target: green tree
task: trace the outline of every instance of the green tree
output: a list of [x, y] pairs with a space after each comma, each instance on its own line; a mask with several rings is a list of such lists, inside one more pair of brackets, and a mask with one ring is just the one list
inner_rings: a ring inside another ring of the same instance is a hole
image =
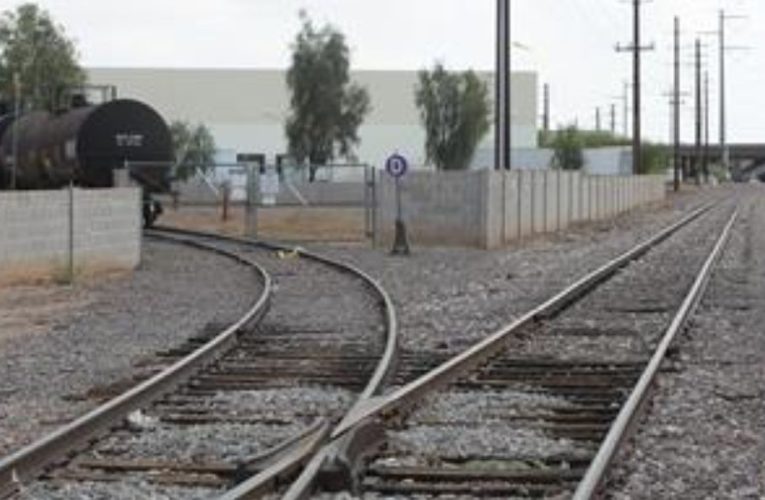
[[199, 124], [195, 126], [183, 121], [173, 121], [170, 126], [172, 140], [176, 161], [173, 176], [180, 180], [185, 180], [197, 173], [203, 173], [211, 169], [215, 161], [216, 145], [213, 135], [205, 125]]
[[554, 151], [553, 153], [552, 166], [554, 168], [565, 170], [581, 170], [584, 164], [583, 147], [583, 141], [580, 132], [575, 125], [570, 125], [560, 130], [553, 136], [551, 145]]
[[640, 175], [659, 174], [666, 172], [668, 165], [668, 158], [669, 152], [666, 146], [649, 142], [644, 142], [642, 146], [641, 162], [639, 174]]
[[446, 71], [442, 64], [436, 64], [432, 71], [421, 71], [415, 94], [415, 98], [426, 133], [426, 148], [427, 162], [435, 164], [438, 169], [449, 170], [459, 170], [468, 168], [478, 145], [489, 129], [489, 118], [490, 108], [487, 85], [472, 71], [457, 73]]
[[[601, 131], [583, 130], [577, 129], [576, 133], [584, 148], [598, 148], [624, 146], [628, 146], [632, 144], [631, 139], [612, 134], [609, 132]], [[538, 131], [538, 143], [540, 147], [547, 148], [553, 147], [556, 138], [560, 131]]]
[[314, 180], [317, 166], [325, 165], [337, 157], [348, 157], [352, 155], [354, 147], [360, 143], [358, 129], [371, 108], [368, 90], [350, 81], [349, 50], [344, 35], [332, 26], [326, 25], [319, 29], [315, 28], [305, 12], [301, 11], [300, 16], [303, 25], [292, 47], [292, 63], [287, 75], [287, 82], [291, 95], [291, 112], [287, 120], [285, 129], [288, 142], [289, 153], [300, 165], [310, 165], [310, 181]]
[[[592, 149], [610, 147], [622, 147], [631, 148], [632, 143], [631, 139], [615, 135], [608, 132], [598, 131], [579, 130], [574, 126], [568, 126], [557, 131], [539, 132], [538, 138], [540, 147], [554, 149], [553, 168], [580, 169], [583, 163], [580, 159], [583, 154], [583, 149]], [[668, 152], [666, 146], [645, 141], [642, 145], [641, 165], [638, 174], [659, 174], [665, 172], [667, 167]]]
[[0, 100], [12, 101], [15, 95], [14, 74], [19, 74], [21, 109], [55, 109], [61, 91], [74, 86], [79, 86], [85, 83], [85, 74], [78, 62], [78, 56], [74, 42], [66, 36], [64, 28], [53, 21], [48, 12], [31, 3], [21, 4], [15, 11], [5, 11], [0, 18]]

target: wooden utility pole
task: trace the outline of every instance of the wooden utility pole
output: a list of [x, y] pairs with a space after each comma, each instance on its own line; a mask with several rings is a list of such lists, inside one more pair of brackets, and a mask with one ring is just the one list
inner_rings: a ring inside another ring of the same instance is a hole
[[599, 132], [602, 130], [601, 113], [601, 109], [600, 107], [596, 107], [595, 119], [596, 123], [596, 131]]
[[719, 54], [720, 60], [719, 64], [720, 74], [719, 78], [720, 94], [720, 115], [719, 119], [721, 159], [723, 167], [727, 171], [729, 167], [729, 153], [727, 145], [726, 122], [726, 71], [725, 48], [725, 21], [726, 17], [724, 9], [719, 11]]
[[610, 131], [612, 136], [616, 136], [616, 105], [612, 103], [610, 107]]
[[543, 122], [543, 129], [545, 133], [548, 133], [550, 129], [550, 86], [546, 83], [544, 86]]
[[630, 86], [629, 82], [625, 81], [624, 85], [624, 89], [622, 98], [623, 102], [623, 130], [624, 138], [628, 138], [630, 134], [629, 133], [629, 94]]
[[724, 168], [728, 169], [730, 166], [730, 153], [727, 141], [727, 121], [726, 102], [727, 98], [726, 89], [726, 52], [734, 50], [746, 50], [748, 47], [735, 47], [726, 45], [726, 21], [733, 19], [743, 19], [747, 16], [733, 15], [726, 14], [724, 10], [720, 10], [719, 15], [719, 27], [717, 31], [704, 32], [704, 34], [713, 35], [717, 35], [719, 39], [719, 100], [719, 126], [721, 158], [721, 162]]
[[708, 70], [704, 72], [704, 138], [703, 167], [705, 180], [708, 184], [709, 180], [709, 165], [710, 161], [709, 148], [709, 133], [710, 111], [710, 105], [709, 103], [710, 99], [709, 76]]
[[638, 174], [642, 163], [641, 152], [642, 143], [641, 122], [641, 52], [648, 50], [653, 50], [655, 46], [641, 46], [641, 20], [640, 15], [642, 0], [632, 0], [633, 8], [633, 41], [632, 45], [625, 46], [617, 45], [617, 52], [632, 52], [633, 58], [633, 174]]
[[511, 46], [510, 0], [497, 0], [496, 59], [495, 134], [495, 168], [499, 170], [510, 170], [511, 166], [510, 156], [511, 152], [511, 97], [510, 93], [511, 65], [511, 60], [510, 56]]
[[694, 172], [697, 184], [701, 185], [701, 175], [702, 163], [701, 159], [702, 153], [702, 85], [701, 62], [701, 40], [697, 38], [695, 44], [695, 72], [696, 88], [695, 92], [696, 100], [695, 113], [696, 111], [695, 130], [695, 147]]
[[674, 81], [673, 98], [674, 114], [673, 118], [674, 126], [673, 133], [674, 181], [673, 185], [675, 193], [680, 190], [680, 94], [680, 19], [676, 16], [674, 20]]

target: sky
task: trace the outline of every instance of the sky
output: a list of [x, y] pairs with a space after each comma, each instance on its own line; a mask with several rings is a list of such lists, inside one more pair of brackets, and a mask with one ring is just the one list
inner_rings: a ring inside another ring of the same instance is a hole
[[[289, 63], [291, 42], [299, 28], [298, 12], [304, 8], [315, 21], [331, 23], [345, 33], [352, 50], [352, 66], [358, 69], [424, 69], [439, 60], [452, 69], [492, 70], [495, 58], [495, 3], [489, 0], [132, 0], [38, 0], [77, 42], [83, 66], [285, 68]], [[654, 45], [656, 50], [644, 53], [644, 134], [655, 140], [666, 140], [670, 134], [670, 109], [667, 94], [672, 85], [672, 44], [673, 16], [681, 16], [683, 55], [683, 90], [688, 92], [683, 110], [683, 138], [692, 141], [694, 112], [693, 40], [700, 35], [706, 47], [705, 67], [710, 73], [713, 111], [710, 127], [713, 140], [718, 138], [718, 37], [700, 32], [718, 30], [718, 10], [747, 17], [727, 21], [727, 44], [748, 49], [728, 52], [728, 134], [731, 141], [765, 142], [765, 57], [765, 0], [653, 0], [642, 5], [644, 43]], [[603, 107], [603, 126], [608, 126], [611, 103], [617, 105], [619, 130], [622, 123], [622, 100], [624, 83], [632, 78], [631, 55], [614, 51], [616, 43], [632, 43], [632, 2], [621, 0], [511, 0], [513, 40], [521, 46], [513, 51], [513, 68], [538, 72], [540, 83], [550, 83], [553, 125], [577, 122], [580, 126], [594, 128], [596, 107]], [[0, 0], [0, 11], [16, 7], [19, 0]]]

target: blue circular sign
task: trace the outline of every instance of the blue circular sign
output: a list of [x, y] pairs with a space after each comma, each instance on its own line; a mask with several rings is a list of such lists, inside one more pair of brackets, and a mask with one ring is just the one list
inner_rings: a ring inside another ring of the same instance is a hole
[[403, 177], [407, 172], [409, 166], [406, 158], [399, 154], [393, 154], [386, 162], [386, 169], [389, 174], [394, 177], [397, 178]]

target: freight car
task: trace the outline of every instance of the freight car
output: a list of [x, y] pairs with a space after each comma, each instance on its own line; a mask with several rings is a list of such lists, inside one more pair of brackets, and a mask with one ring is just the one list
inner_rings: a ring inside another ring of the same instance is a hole
[[[19, 189], [57, 189], [72, 183], [81, 187], [96, 188], [114, 187], [116, 170], [122, 169], [144, 189], [143, 222], [149, 227], [161, 212], [161, 206], [150, 195], [168, 191], [170, 166], [174, 157], [170, 130], [161, 116], [148, 105], [134, 100], [118, 99], [98, 105], [80, 105], [60, 114], [41, 111], [30, 112], [17, 118], [12, 115], [0, 116], [0, 190], [14, 186]], [[13, 169], [14, 157], [18, 165]]]

